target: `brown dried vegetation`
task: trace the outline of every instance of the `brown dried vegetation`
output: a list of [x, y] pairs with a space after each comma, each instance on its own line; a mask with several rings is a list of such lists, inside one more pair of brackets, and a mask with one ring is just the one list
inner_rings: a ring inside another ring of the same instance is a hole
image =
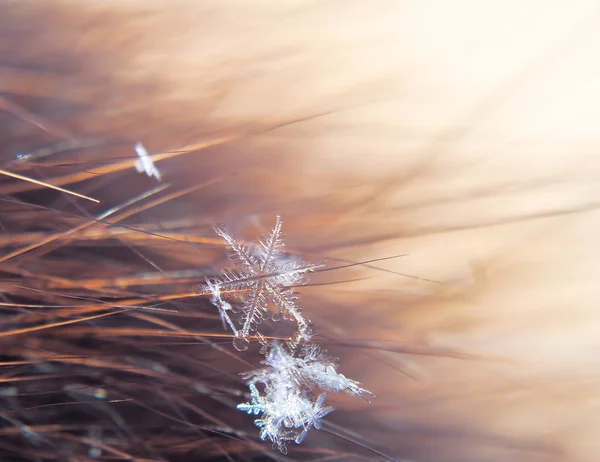
[[[0, 16], [0, 412], [0, 460], [86, 460], [381, 460], [384, 456], [417, 462], [596, 461], [600, 456], [600, 392], [598, 288], [598, 122], [600, 118], [597, 15], [593, 2], [504, 2], [286, 1], [55, 1], [5, 1]], [[326, 260], [334, 270], [318, 272], [302, 290], [303, 307], [329, 350], [343, 359], [341, 371], [378, 395], [371, 405], [335, 397], [337, 411], [326, 418], [328, 424], [284, 457], [259, 440], [250, 417], [234, 409], [247, 392], [238, 374], [253, 369], [260, 358], [256, 349], [242, 355], [234, 350], [215, 309], [193, 290], [227, 263], [222, 242], [211, 229], [219, 221], [249, 240], [269, 229], [276, 214], [286, 217], [287, 246], [312, 261]], [[139, 140], [155, 155], [163, 183], [136, 172], [133, 144]]]

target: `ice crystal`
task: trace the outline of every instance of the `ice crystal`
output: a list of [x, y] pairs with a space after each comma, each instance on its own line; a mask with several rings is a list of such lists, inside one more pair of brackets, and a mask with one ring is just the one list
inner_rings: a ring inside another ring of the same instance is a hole
[[[321, 429], [320, 419], [334, 410], [332, 406], [323, 406], [328, 392], [344, 392], [365, 398], [374, 395], [360, 387], [358, 382], [349, 379], [338, 373], [333, 358], [328, 357], [316, 344], [304, 344], [298, 349], [292, 345], [273, 341], [263, 363], [267, 367], [250, 372], [244, 376], [251, 390], [251, 402], [238, 405], [238, 409], [260, 416], [254, 423], [261, 428], [261, 439], [269, 438], [280, 451], [285, 452], [288, 441], [301, 443], [312, 426]], [[263, 395], [259, 392], [257, 384], [261, 384], [264, 389]]]
[[294, 350], [290, 343], [284, 344], [273, 340], [263, 362], [267, 367], [250, 372], [244, 375], [249, 384], [262, 383], [269, 389], [274, 381], [291, 385], [295, 389], [318, 387], [323, 390], [334, 392], [344, 392], [365, 398], [373, 394], [359, 387], [359, 383], [338, 373], [336, 361], [330, 357], [317, 345], [313, 343], [305, 343]]
[[135, 164], [136, 171], [140, 172], [144, 172], [150, 177], [154, 177], [160, 181], [161, 179], [161, 175], [158, 169], [155, 165], [151, 157], [142, 143], [138, 142], [134, 147], [135, 150], [139, 158], [138, 159]]
[[[305, 282], [307, 273], [314, 270], [318, 265], [304, 264], [301, 260], [287, 257], [282, 239], [282, 220], [278, 216], [276, 224], [268, 237], [260, 240], [258, 245], [240, 244], [227, 232], [222, 228], [215, 228], [216, 232], [225, 240], [228, 246], [230, 259], [236, 268], [223, 271], [221, 276], [208, 281], [204, 289], [213, 295], [213, 302], [222, 313], [227, 309], [220, 297], [221, 290], [246, 292], [248, 295], [239, 309], [242, 313], [240, 328], [229, 323], [237, 339], [247, 340], [266, 316], [270, 313], [269, 304], [275, 309], [275, 315], [293, 319], [303, 333], [309, 329], [309, 324], [296, 304], [297, 296], [292, 288]], [[220, 295], [215, 296], [217, 287]]]
[[[320, 346], [312, 341], [312, 323], [301, 314], [293, 287], [305, 282], [307, 273], [315, 269], [318, 265], [308, 265], [297, 259], [290, 258], [285, 254], [281, 231], [282, 221], [278, 216], [276, 224], [268, 237], [261, 239], [257, 245], [241, 244], [222, 228], [216, 228], [216, 232], [226, 241], [229, 251], [229, 256], [235, 267], [222, 272], [220, 276], [207, 280], [201, 291], [211, 294], [211, 302], [218, 308], [224, 327], [228, 327], [234, 332], [234, 346], [240, 351], [247, 349], [250, 337], [253, 332], [262, 344], [261, 354], [265, 354], [264, 367], [245, 374], [244, 378], [248, 384], [250, 392], [250, 402], [239, 404], [238, 409], [259, 417], [254, 423], [260, 428], [261, 440], [269, 439], [281, 452], [286, 453], [288, 442], [302, 443], [311, 427], [321, 429], [321, 419], [335, 409], [324, 405], [328, 392], [344, 392], [367, 399], [375, 395], [360, 387], [359, 383], [346, 377], [337, 371], [337, 361], [329, 356]], [[295, 322], [297, 327], [295, 337], [286, 342], [267, 340], [258, 330], [260, 322], [271, 311], [270, 307], [283, 316]], [[223, 298], [224, 292], [248, 293], [239, 306], [231, 303]], [[231, 318], [236, 313], [241, 313], [241, 319]]]

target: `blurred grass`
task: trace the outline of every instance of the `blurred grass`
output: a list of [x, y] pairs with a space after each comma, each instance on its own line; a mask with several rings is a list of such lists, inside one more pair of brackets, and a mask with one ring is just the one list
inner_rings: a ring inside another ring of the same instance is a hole
[[[333, 353], [343, 357], [341, 372], [357, 379], [379, 396], [369, 407], [338, 398], [326, 432], [315, 432], [284, 460], [380, 460], [368, 447], [417, 461], [594, 461], [598, 395], [596, 288], [597, 244], [597, 137], [577, 138], [579, 125], [593, 129], [594, 112], [569, 112], [538, 89], [550, 87], [555, 95], [578, 85], [552, 83], [565, 72], [577, 72], [559, 35], [588, 14], [584, 2], [566, 12], [560, 6], [514, 3], [488, 11], [473, 1], [456, 8], [439, 1], [408, 5], [383, 1], [380, 11], [360, 2], [317, 2], [306, 7], [182, 1], [168, 8], [160, 2], [9, 2], [0, 19], [0, 169], [98, 199], [98, 204], [16, 178], [0, 177], [0, 460], [278, 460], [284, 457], [260, 442], [251, 418], [233, 409], [246, 392], [238, 374], [256, 367], [258, 351], [239, 356], [213, 307], [196, 290], [205, 278], [228, 264], [222, 244], [211, 228], [220, 221], [248, 241], [270, 227], [275, 214], [283, 213], [289, 248], [312, 262], [326, 261], [337, 270], [318, 272], [301, 293], [302, 306]], [[164, 183], [135, 172], [134, 143], [141, 140], [153, 155]], [[593, 53], [582, 47], [585, 64]], [[403, 254], [389, 261], [366, 261]], [[598, 108], [591, 91], [589, 108]], [[585, 66], [580, 75], [596, 76]]]

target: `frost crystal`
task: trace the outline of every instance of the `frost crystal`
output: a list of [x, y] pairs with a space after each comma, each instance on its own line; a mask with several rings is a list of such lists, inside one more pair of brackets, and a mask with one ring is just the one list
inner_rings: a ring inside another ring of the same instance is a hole
[[[251, 391], [251, 402], [238, 405], [238, 409], [257, 415], [261, 415], [260, 419], [255, 420], [256, 425], [261, 427], [261, 437], [264, 441], [267, 437], [284, 453], [288, 441], [302, 442], [311, 427], [321, 428], [320, 419], [335, 409], [330, 406], [323, 406], [328, 392], [345, 392], [365, 398], [373, 394], [359, 387], [358, 383], [337, 372], [333, 359], [327, 356], [314, 344], [303, 344], [293, 353], [293, 343], [282, 344], [277, 341], [273, 341], [263, 363], [266, 367], [249, 373], [245, 375]], [[260, 382], [264, 388], [264, 394], [260, 393], [257, 386]]]
[[[276, 224], [268, 237], [259, 241], [257, 247], [239, 243], [220, 227], [215, 231], [227, 242], [230, 253], [230, 258], [237, 267], [222, 272], [220, 277], [208, 280], [201, 290], [211, 294], [211, 302], [218, 308], [224, 327], [229, 326], [235, 335], [234, 346], [240, 351], [246, 350], [250, 335], [254, 332], [262, 344], [261, 354], [265, 354], [264, 367], [243, 375], [250, 388], [250, 402], [237, 405], [238, 409], [260, 417], [254, 421], [260, 429], [261, 440], [269, 439], [282, 453], [287, 453], [287, 444], [291, 441], [300, 444], [312, 427], [320, 429], [322, 418], [334, 410], [332, 406], [325, 406], [327, 392], [345, 392], [367, 400], [375, 395], [360, 387], [359, 383], [338, 373], [336, 361], [312, 341], [312, 323], [301, 314], [292, 286], [304, 283], [308, 272], [318, 267], [288, 258], [284, 253], [281, 232], [282, 221], [278, 216]], [[270, 310], [271, 306], [284, 317], [295, 322], [297, 326], [296, 336], [288, 342], [282, 343], [276, 340], [270, 342], [257, 330], [261, 321]], [[222, 297], [222, 291], [232, 292], [241, 291], [250, 293], [239, 306], [234, 307]], [[233, 320], [230, 314], [242, 312], [241, 320]]]
[[154, 177], [160, 181], [161, 177], [160, 173], [146, 149], [141, 142], [137, 142], [134, 148], [139, 158], [135, 163], [135, 167], [136, 171], [140, 172], [144, 172], [150, 177]]
[[[248, 340], [251, 334], [256, 331], [261, 321], [270, 313], [269, 304], [276, 310], [275, 315], [293, 319], [303, 333], [309, 329], [309, 324], [296, 304], [297, 297], [293, 290], [293, 286], [303, 284], [307, 273], [315, 269], [319, 265], [305, 265], [300, 261], [286, 256], [281, 235], [282, 220], [278, 216], [276, 224], [268, 237], [261, 239], [256, 246], [240, 244], [222, 228], [215, 228], [216, 232], [227, 242], [230, 260], [236, 265], [236, 269], [223, 271], [220, 277], [207, 282], [205, 290], [213, 295], [213, 302], [219, 309], [222, 314], [226, 308], [220, 299], [220, 290], [235, 291], [244, 291], [250, 293], [239, 309], [243, 313], [239, 329], [229, 323], [237, 339]], [[219, 295], [215, 295], [217, 287]]]

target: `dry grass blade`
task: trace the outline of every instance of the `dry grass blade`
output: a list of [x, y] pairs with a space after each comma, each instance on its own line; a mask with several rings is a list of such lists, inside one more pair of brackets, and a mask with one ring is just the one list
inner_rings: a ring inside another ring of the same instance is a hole
[[99, 203], [100, 201], [96, 199], [65, 189], [48, 183], [31, 178], [11, 172], [4, 170], [0, 169], [0, 174], [32, 183], [39, 186], [48, 188], [56, 190], [70, 195], [88, 200], [92, 202]]

